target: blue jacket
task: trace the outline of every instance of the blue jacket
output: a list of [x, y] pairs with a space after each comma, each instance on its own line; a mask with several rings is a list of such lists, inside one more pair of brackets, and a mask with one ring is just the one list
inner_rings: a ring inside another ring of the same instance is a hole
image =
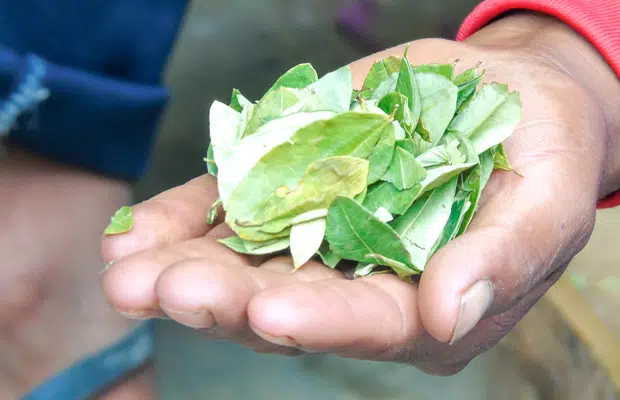
[[107, 176], [130, 180], [138, 178], [145, 170], [160, 115], [168, 97], [168, 93], [161, 83], [161, 75], [184, 16], [188, 0], [0, 0], [0, 134], [8, 134], [7, 141], [29, 151]]

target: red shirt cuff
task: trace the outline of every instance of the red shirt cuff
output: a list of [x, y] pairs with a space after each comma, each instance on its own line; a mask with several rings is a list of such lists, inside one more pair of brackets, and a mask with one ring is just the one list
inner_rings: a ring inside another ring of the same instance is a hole
[[[461, 41], [470, 36], [496, 18], [507, 12], [521, 9], [544, 13], [560, 19], [592, 43], [620, 78], [620, 8], [620, 0], [601, 0], [597, 1], [585, 0], [487, 0], [479, 4], [463, 23], [457, 35], [457, 40]], [[600, 200], [597, 205], [599, 209], [620, 206], [620, 190], [604, 199]]]

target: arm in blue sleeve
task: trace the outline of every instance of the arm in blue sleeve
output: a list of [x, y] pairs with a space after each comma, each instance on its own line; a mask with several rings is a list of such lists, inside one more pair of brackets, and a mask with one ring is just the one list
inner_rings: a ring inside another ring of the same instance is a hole
[[112, 177], [133, 180], [140, 177], [146, 167], [160, 115], [168, 98], [168, 91], [161, 85], [161, 75], [186, 10], [188, 0], [19, 0], [0, 0], [0, 133], [8, 131], [8, 142], [29, 151]]

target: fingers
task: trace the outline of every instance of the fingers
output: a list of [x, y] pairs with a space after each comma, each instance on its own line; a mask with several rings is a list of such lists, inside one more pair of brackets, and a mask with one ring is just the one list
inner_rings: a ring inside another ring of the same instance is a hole
[[104, 237], [102, 243], [102, 254], [106, 263], [116, 260], [145, 249], [182, 241], [203, 236], [209, 231], [210, 227], [207, 223], [207, 212], [218, 196], [215, 178], [209, 175], [204, 175], [183, 185], [167, 191], [132, 207], [134, 223], [131, 231], [124, 234]]
[[277, 344], [301, 348], [315, 352], [329, 352], [349, 357], [381, 359], [393, 359], [396, 353], [412, 343], [421, 335], [422, 329], [418, 319], [416, 289], [415, 285], [404, 282], [392, 275], [379, 275], [356, 280], [335, 279], [321, 280], [303, 284], [287, 285], [268, 290], [264, 290], [251, 299], [248, 309], [249, 320], [253, 330], [265, 339]]
[[187, 260], [208, 258], [214, 263], [236, 265], [243, 265], [249, 262], [247, 258], [234, 252], [211, 237], [206, 236], [201, 238], [195, 239], [180, 243], [143, 251], [128, 256], [113, 264], [103, 273], [102, 284], [109, 303], [118, 311], [130, 316], [148, 318], [158, 315], [159, 307], [157, 296], [155, 292], [155, 285], [159, 277], [166, 269], [175, 264]]

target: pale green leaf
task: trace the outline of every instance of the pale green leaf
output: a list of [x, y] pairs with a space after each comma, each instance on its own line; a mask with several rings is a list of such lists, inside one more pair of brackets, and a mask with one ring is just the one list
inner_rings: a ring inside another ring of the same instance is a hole
[[494, 168], [496, 169], [508, 171], [514, 171], [506, 155], [504, 147], [501, 142], [498, 146], [496, 146], [493, 152], [494, 154]]
[[209, 225], [213, 224], [216, 219], [218, 215], [218, 210], [222, 203], [220, 198], [218, 198], [211, 206], [209, 209], [207, 218], [207, 222]]
[[335, 71], [328, 73], [302, 91], [312, 94], [316, 94], [326, 109], [337, 113], [344, 112], [349, 110], [351, 95], [353, 90], [352, 83], [352, 74], [349, 66], [345, 66]]
[[420, 194], [422, 194], [446, 183], [461, 173], [471, 168], [477, 164], [474, 163], [468, 163], [464, 164], [451, 165], [431, 168], [427, 168], [428, 175], [421, 183], [421, 187]]
[[372, 93], [369, 98], [369, 100], [377, 101], [377, 102], [387, 95], [389, 93], [393, 92], [397, 90], [397, 85], [399, 78], [399, 73], [394, 73], [384, 80]]
[[333, 202], [328, 212], [326, 238], [332, 251], [339, 256], [345, 259], [363, 262], [369, 262], [368, 255], [379, 255], [405, 265], [410, 265], [409, 254], [397, 234], [390, 226], [382, 222], [353, 200], [341, 197]]
[[218, 163], [218, 190], [225, 209], [227, 209], [230, 197], [236, 186], [243, 181], [249, 172], [262, 157], [274, 148], [283, 143], [287, 143], [296, 133], [300, 129], [312, 123], [317, 121], [330, 119], [334, 114], [330, 112], [298, 113], [272, 121], [264, 125], [254, 134], [244, 138], [229, 151], [224, 156]]
[[427, 64], [419, 65], [414, 67], [414, 71], [416, 74], [421, 73], [426, 73], [428, 72], [441, 75], [450, 80], [452, 80], [454, 76], [454, 72], [455, 64], [453, 63], [451, 64]]
[[247, 106], [251, 104], [251, 102], [246, 98], [242, 95], [238, 89], [233, 89], [233, 94], [232, 92], [230, 107], [236, 111], [241, 113], [243, 109]]
[[132, 208], [128, 206], [124, 206], [117, 210], [111, 218], [111, 220], [109, 224], [106, 228], [104, 232], [105, 235], [111, 235], [122, 234], [130, 231], [133, 227], [133, 223]]
[[241, 118], [241, 114], [228, 106], [218, 101], [214, 101], [210, 109], [209, 120], [209, 131], [214, 161], [219, 167], [225, 155], [232, 147], [238, 143], [241, 138], [239, 130], [239, 126]]
[[243, 136], [248, 136], [255, 132], [266, 123], [270, 121], [288, 115], [287, 110], [297, 104], [300, 100], [299, 95], [294, 91], [285, 87], [281, 87], [272, 91], [258, 102], [251, 116], [243, 133]]
[[[320, 120], [304, 127], [298, 131], [287, 141], [275, 147], [261, 158], [234, 190], [226, 210], [226, 222], [238, 235], [246, 239], [257, 240], [243, 235], [249, 235], [252, 227], [260, 225], [256, 220], [256, 215], [264, 209], [264, 202], [280, 188], [286, 188], [292, 192], [296, 190], [309, 165], [313, 162], [320, 159], [347, 155], [364, 159], [370, 156], [379, 138], [392, 128], [390, 119], [380, 115], [345, 112], [327, 120]], [[220, 165], [220, 178], [223, 168]]]
[[466, 197], [453, 202], [450, 216], [441, 236], [433, 249], [432, 253], [434, 253], [456, 237], [467, 212], [471, 206], [470, 202]]
[[426, 170], [417, 162], [415, 157], [401, 147], [396, 147], [392, 160], [385, 174], [382, 179], [393, 184], [397, 189], [402, 190], [408, 189], [421, 182], [426, 178], [428, 174]]
[[464, 106], [462, 111], [452, 120], [449, 129], [460, 132], [472, 141], [478, 154], [501, 143], [513, 133], [521, 118], [521, 104], [518, 91], [509, 92], [507, 85], [493, 83], [489, 85], [483, 85], [482, 89]]
[[309, 63], [303, 63], [292, 68], [282, 75], [265, 94], [266, 97], [268, 95], [273, 91], [277, 90], [282, 87], [297, 89], [302, 89], [307, 87], [316, 82], [317, 82], [318, 78], [316, 71]]
[[317, 253], [320, 257], [323, 263], [327, 266], [333, 269], [337, 267], [342, 260], [343, 259], [338, 256], [329, 248], [329, 244], [325, 241], [324, 241]]
[[397, 218], [390, 224], [402, 239], [411, 257], [414, 267], [419, 270], [423, 270], [432, 252], [434, 245], [442, 233], [450, 215], [452, 203], [454, 199], [457, 185], [457, 177], [454, 178], [418, 199], [405, 214]]
[[367, 185], [371, 185], [381, 179], [386, 173], [391, 162], [395, 151], [395, 133], [394, 126], [392, 125], [386, 129], [383, 135], [381, 136], [368, 159], [370, 163]]
[[222, 243], [234, 251], [241, 254], [258, 255], [268, 255], [281, 252], [289, 247], [290, 241], [288, 237], [261, 242], [253, 242], [244, 240], [237, 236], [233, 236], [223, 239], [219, 239], [218, 242]]
[[483, 189], [486, 185], [490, 177], [493, 170], [493, 156], [490, 150], [480, 154], [480, 164], [474, 169], [470, 173], [464, 185], [469, 192], [470, 192], [468, 200], [470, 205], [464, 216], [458, 231], [457, 235], [460, 235], [466, 232], [471, 222], [478, 207], [480, 197]]
[[326, 229], [326, 218], [321, 218], [292, 226], [290, 236], [290, 248], [295, 270], [307, 263], [317, 252], [322, 244]]
[[474, 95], [483, 75], [484, 74], [478, 71], [478, 66], [467, 70], [455, 77], [454, 82], [458, 87], [459, 90], [457, 100], [457, 110], [460, 110], [464, 103], [470, 100]]
[[[411, 111], [411, 126], [414, 130], [418, 123], [421, 115], [422, 107], [422, 101], [420, 92], [418, 86], [418, 81], [415, 73], [405, 54], [401, 62], [401, 67], [396, 86], [397, 90], [405, 96], [408, 100], [408, 105]], [[408, 129], [405, 125], [404, 129]]]
[[217, 177], [218, 172], [218, 168], [214, 158], [213, 150], [213, 146], [210, 142], [208, 148], [207, 152], [207, 156], [205, 159], [205, 161], [207, 165], [207, 169], [208, 173], [216, 177]]
[[237, 221], [247, 226], [260, 226], [263, 231], [275, 232], [270, 228], [262, 225], [268, 225], [270, 221], [277, 221], [278, 226], [285, 227], [289, 224], [281, 225], [288, 217], [291, 221], [296, 217], [312, 211], [326, 209], [336, 197], [341, 196], [352, 198], [365, 190], [368, 173], [369, 164], [367, 160], [349, 156], [336, 156], [319, 159], [311, 163], [295, 188], [280, 186], [263, 201], [253, 219], [244, 224], [244, 221]]
[[401, 63], [401, 59], [397, 57], [392, 56], [383, 59], [374, 63], [365, 79], [361, 90], [365, 93], [374, 90], [389, 77], [400, 71]]
[[417, 271], [400, 262], [397, 261], [379, 254], [369, 254], [365, 257], [375, 264], [390, 267], [399, 277], [403, 278], [407, 278], [420, 273]]
[[421, 189], [421, 185], [416, 185], [408, 190], [399, 190], [392, 184], [388, 182], [380, 182], [368, 188], [368, 192], [362, 204], [368, 210], [373, 214], [381, 207], [387, 209], [391, 214], [398, 215], [405, 213], [418, 196]]
[[419, 124], [415, 131], [421, 134], [423, 138], [427, 139], [434, 144], [438, 144], [451, 121], [456, 111], [456, 104], [458, 92], [458, 87], [449, 79], [439, 74], [426, 72], [416, 74], [416, 79], [421, 99], [421, 111]]

